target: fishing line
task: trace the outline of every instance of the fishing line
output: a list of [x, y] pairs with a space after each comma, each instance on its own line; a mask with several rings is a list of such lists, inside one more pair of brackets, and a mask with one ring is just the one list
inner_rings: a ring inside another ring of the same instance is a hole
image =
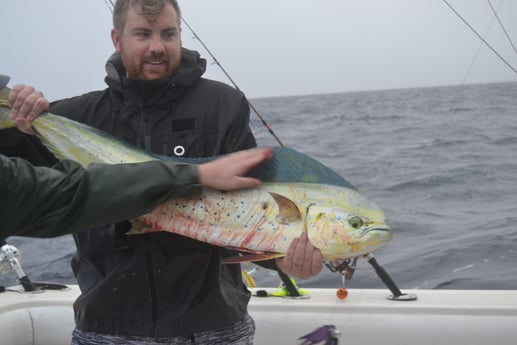
[[[180, 17], [183, 22], [192, 33], [195, 39], [199, 41], [200, 43], [210, 56], [214, 62], [221, 70], [237, 90], [242, 92], [238, 86], [235, 82], [226, 71], [222, 65], [199, 37], [193, 29], [187, 22], [184, 17]], [[267, 123], [254, 106], [244, 94], [244, 96], [248, 104], [253, 111], [258, 117], [264, 126], [279, 144], [280, 146], [284, 146], [280, 139], [277, 136], [269, 124]]]
[[[497, 12], [492, 5], [491, 1], [489, 0], [487, 0], [487, 1], [493, 12], [495, 17], [497, 20], [506, 37], [511, 45], [515, 53], [517, 54], [517, 49], [514, 44], [512, 40], [507, 32], [498, 15]], [[504, 1], [501, 1], [498, 7], [498, 9], [503, 2]]]
[[487, 47], [504, 63], [515, 73], [517, 74], [517, 70], [502, 57], [486, 40], [469, 24], [453, 7], [449, 4], [447, 0], [442, 0], [463, 22]]

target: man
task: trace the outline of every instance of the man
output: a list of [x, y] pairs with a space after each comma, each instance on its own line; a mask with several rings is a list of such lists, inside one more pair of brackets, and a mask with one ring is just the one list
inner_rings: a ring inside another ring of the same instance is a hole
[[[221, 264], [222, 257], [236, 255], [231, 251], [168, 233], [157, 233], [128, 237], [129, 224], [125, 222], [107, 227], [76, 233], [75, 238], [78, 249], [72, 264], [82, 294], [75, 303], [76, 326], [72, 344], [100, 343], [105, 344], [252, 344], [255, 324], [246, 312], [250, 294], [242, 282], [240, 266]], [[256, 143], [249, 127], [249, 107], [243, 94], [224, 84], [202, 78], [207, 62], [196, 52], [181, 48], [180, 10], [175, 0], [118, 0], [114, 5], [112, 39], [117, 52], [108, 60], [106, 81], [108, 89], [61, 101], [50, 105], [50, 111], [94, 126], [155, 153], [189, 157], [212, 156], [255, 147]], [[305, 235], [292, 243], [285, 258], [262, 264], [306, 279], [322, 270], [322, 254], [309, 244]], [[48, 101], [30, 86], [14, 86], [9, 98], [12, 114], [21, 130], [29, 131], [28, 122], [49, 107]]]
[[[61, 161], [52, 168], [42, 167], [35, 167], [21, 158], [10, 158], [0, 155], [0, 222], [0, 241], [10, 236], [55, 237], [92, 227], [137, 217], [151, 210], [161, 203], [173, 197], [197, 192], [200, 185], [219, 190], [228, 190], [258, 186], [261, 182], [253, 178], [242, 177], [244, 173], [257, 164], [271, 157], [271, 148], [238, 152], [199, 166], [166, 162], [157, 160], [143, 163], [110, 165], [102, 164], [93, 164], [85, 169], [78, 163], [69, 160]], [[141, 178], [148, 175], [148, 179]]]

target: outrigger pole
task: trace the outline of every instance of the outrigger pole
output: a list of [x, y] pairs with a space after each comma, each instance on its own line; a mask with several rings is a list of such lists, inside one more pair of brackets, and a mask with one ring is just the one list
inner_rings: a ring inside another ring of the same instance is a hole
[[[442, 0], [455, 14], [486, 46], [505, 64], [515, 73], [517, 74], [517, 69], [515, 68], [503, 57], [481, 36], [460, 14], [451, 6], [447, 0]], [[515, 51], [515, 46], [514, 48], [513, 43], [510, 39], [510, 42]], [[490, 7], [491, 6], [493, 10], [493, 8], [489, 0]], [[504, 30], [506, 34], [506, 31], [503, 26], [503, 30]]]

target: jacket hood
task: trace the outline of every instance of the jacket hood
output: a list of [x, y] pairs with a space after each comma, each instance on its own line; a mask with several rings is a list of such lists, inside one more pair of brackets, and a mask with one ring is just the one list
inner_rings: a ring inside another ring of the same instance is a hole
[[[206, 70], [206, 60], [200, 57], [200, 55], [197, 51], [189, 50], [185, 48], [182, 48], [182, 58], [180, 64], [174, 73], [168, 78], [160, 79], [153, 81], [145, 81], [146, 84], [152, 84], [154, 83], [162, 85], [165, 83], [173, 83], [175, 86], [180, 87], [190, 86], [201, 77]], [[106, 63], [105, 67], [107, 75], [105, 81], [109, 86], [124, 85], [127, 83], [144, 82], [139, 80], [130, 79], [126, 77], [126, 72], [119, 52], [114, 52]]]

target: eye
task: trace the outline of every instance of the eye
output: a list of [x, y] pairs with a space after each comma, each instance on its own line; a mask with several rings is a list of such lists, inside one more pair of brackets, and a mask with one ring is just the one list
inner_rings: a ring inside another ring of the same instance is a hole
[[357, 229], [363, 226], [363, 221], [360, 217], [354, 216], [350, 216], [348, 220], [349, 224], [355, 229]]
[[164, 32], [163, 31], [162, 35], [165, 40], [171, 40], [175, 39], [177, 35], [175, 30], [168, 30]]
[[148, 37], [149, 35], [149, 33], [144, 31], [137, 31], [139, 32], [135, 32], [135, 36], [140, 39], [144, 39]]

